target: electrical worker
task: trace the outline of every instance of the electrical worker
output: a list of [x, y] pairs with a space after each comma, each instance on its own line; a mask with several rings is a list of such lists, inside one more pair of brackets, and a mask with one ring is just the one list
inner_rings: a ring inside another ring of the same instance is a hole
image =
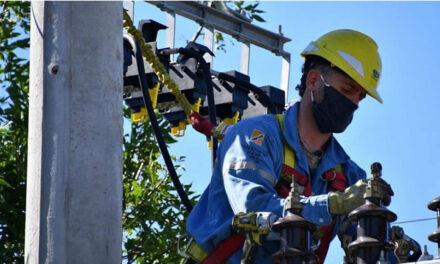
[[[345, 231], [353, 238], [354, 227], [344, 228], [348, 213], [364, 203], [363, 195], [366, 189], [366, 173], [350, 159], [333, 135], [344, 131], [351, 122], [355, 111], [362, 100], [368, 95], [382, 103], [377, 90], [381, 69], [381, 62], [376, 43], [365, 34], [352, 30], [337, 30], [328, 33], [308, 45], [301, 54], [305, 59], [302, 72], [301, 82], [297, 87], [301, 100], [290, 107], [284, 113], [283, 120], [278, 121], [276, 115], [264, 115], [243, 120], [228, 130], [219, 147], [217, 158], [210, 183], [188, 218], [187, 229], [198, 249], [191, 253], [198, 263], [210, 257], [217, 250], [215, 257], [228, 255], [227, 263], [233, 264], [240, 263], [243, 241], [239, 241], [238, 249], [229, 252], [235, 242], [231, 224], [233, 216], [241, 212], [271, 212], [280, 217], [285, 216], [285, 203], [286, 191], [290, 190], [290, 178], [282, 176], [286, 169], [292, 171], [302, 190], [303, 217], [317, 225], [321, 231], [318, 250], [319, 263], [323, 263], [331, 240]], [[268, 240], [257, 251], [255, 263], [273, 263], [271, 256], [278, 248], [279, 243]], [[283, 150], [286, 145], [293, 151], [294, 164], [289, 167], [285, 163], [286, 158]]]

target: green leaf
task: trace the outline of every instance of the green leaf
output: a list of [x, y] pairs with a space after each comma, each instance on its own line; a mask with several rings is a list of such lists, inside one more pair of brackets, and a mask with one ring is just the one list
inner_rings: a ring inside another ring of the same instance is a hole
[[0, 178], [0, 185], [2, 185], [6, 186], [10, 188], [12, 188], [12, 186], [3, 179]]
[[253, 11], [254, 7], [251, 5], [249, 5], [244, 8], [246, 11]]
[[[179, 236], [185, 232], [185, 224], [187, 213], [182, 205], [169, 176], [159, 158], [160, 154], [149, 123], [142, 124], [132, 124], [130, 132], [125, 134], [123, 141], [123, 150], [124, 167], [123, 183], [124, 193], [123, 197], [124, 205], [123, 223], [124, 231], [124, 259], [129, 263], [178, 263], [182, 258], [177, 254], [175, 242]], [[170, 136], [169, 124], [162, 116], [158, 115], [160, 128], [168, 144], [172, 144], [177, 141]], [[190, 189], [191, 185], [183, 185], [190, 199], [194, 204], [197, 197]], [[177, 168], [181, 168], [184, 157], [173, 157], [174, 164]], [[127, 119], [130, 114], [129, 109], [124, 108], [124, 115]], [[137, 172], [141, 167], [141, 173]], [[143, 167], [139, 165], [143, 163]]]
[[251, 18], [256, 20], [260, 22], [265, 22], [265, 21], [261, 16], [254, 14], [251, 16]]
[[2, 89], [2, 97], [0, 101], [0, 173], [0, 213], [0, 259], [2, 263], [24, 263], [24, 241], [26, 178], [27, 152], [27, 136], [29, 68], [28, 58], [22, 58], [17, 54], [22, 54], [22, 49], [29, 49], [30, 2], [12, 1], [0, 1], [0, 89]]
[[244, 1], [234, 1], [234, 3], [236, 6], [239, 12], [240, 10], [241, 12], [242, 7], [244, 3]]
[[28, 48], [30, 44], [29, 45], [30, 41], [30, 38], [27, 38], [23, 39], [17, 40], [11, 43], [10, 44], [10, 45], [15, 47], [18, 48]]

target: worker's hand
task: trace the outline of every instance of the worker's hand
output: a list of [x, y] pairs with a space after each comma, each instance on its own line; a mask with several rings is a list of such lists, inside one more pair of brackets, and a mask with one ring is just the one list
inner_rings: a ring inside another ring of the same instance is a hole
[[367, 185], [367, 181], [363, 179], [360, 179], [353, 185], [349, 187], [343, 192], [329, 192], [329, 209], [330, 213], [335, 214], [342, 215], [346, 215], [358, 207], [362, 205], [365, 201], [363, 197], [366, 191]]

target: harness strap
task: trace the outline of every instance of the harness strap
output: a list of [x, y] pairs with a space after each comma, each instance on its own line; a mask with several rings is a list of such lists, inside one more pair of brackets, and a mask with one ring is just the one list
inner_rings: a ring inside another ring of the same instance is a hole
[[245, 235], [234, 235], [224, 240], [210, 253], [208, 253], [197, 244], [195, 240], [191, 238], [182, 256], [186, 257], [187, 261], [191, 259], [201, 264], [225, 264], [230, 257], [236, 252], [242, 248], [245, 240]]
[[321, 176], [321, 180], [329, 182], [328, 189], [330, 191], [338, 191], [343, 192], [347, 186], [347, 180], [345, 176], [343, 175], [342, 168], [341, 164], [337, 164], [339, 165], [333, 170], [329, 170], [327, 171], [322, 175]]
[[[187, 253], [195, 260], [202, 264], [223, 264], [236, 252], [242, 248], [246, 237], [242, 235], [234, 235], [222, 241], [209, 255], [195, 243], [191, 244]], [[283, 139], [284, 159], [281, 176], [275, 187], [278, 193], [279, 197], [284, 198], [288, 196], [290, 191], [290, 184], [293, 176], [296, 182], [303, 188], [302, 193], [305, 196], [311, 196], [311, 185], [309, 179], [295, 168], [296, 162], [296, 156], [294, 152], [287, 143]], [[336, 220], [333, 220], [331, 224], [326, 226], [322, 226], [313, 237], [322, 240], [316, 252], [319, 258], [317, 264], [322, 264], [326, 256], [332, 236]], [[328, 182], [328, 191], [343, 191], [346, 187], [347, 181], [342, 172], [342, 167], [340, 163], [335, 169], [327, 171], [321, 176], [321, 180]], [[276, 115], [282, 132], [284, 131], [284, 114]]]
[[280, 189], [283, 193], [285, 188], [287, 189], [287, 195], [290, 191], [290, 187], [289, 187], [292, 180], [292, 176], [294, 176], [295, 181], [299, 184], [298, 189], [300, 193], [306, 196], [310, 196], [311, 194], [311, 185], [307, 177], [293, 167], [290, 166], [286, 164], [283, 164], [282, 168], [282, 172], [281, 176], [282, 176], [275, 187], [275, 189]]
[[320, 244], [318, 248], [317, 248], [315, 252], [318, 257], [317, 263], [315, 264], [323, 264], [324, 261], [328, 252], [328, 251], [332, 236], [336, 221], [335, 222], [335, 218], [330, 225], [320, 227], [319, 230], [322, 234], [322, 236], [320, 240]]
[[194, 260], [198, 262], [200, 262], [208, 256], [208, 253], [207, 253], [197, 244], [193, 238], [190, 238], [190, 240], [184, 252], [184, 257], [189, 257]]
[[[311, 185], [308, 178], [295, 169], [296, 163], [295, 164], [296, 155], [285, 140], [283, 135], [284, 159], [281, 176], [279, 181], [275, 187], [279, 196], [283, 198], [287, 197], [290, 191], [290, 183], [292, 180], [292, 175], [299, 185], [303, 187], [302, 195], [309, 197], [311, 194]], [[313, 238], [320, 239], [320, 244], [316, 252], [318, 259], [317, 264], [322, 264], [324, 261], [328, 251], [336, 221], [334, 219], [330, 225], [320, 227], [313, 236]], [[343, 173], [341, 164], [338, 164], [334, 169], [326, 171], [321, 176], [321, 180], [325, 181], [328, 183], [327, 187], [328, 191], [344, 191], [347, 186], [347, 180]], [[284, 114], [278, 114], [277, 117], [282, 133], [284, 132]]]
[[[283, 139], [283, 147], [284, 159], [281, 174], [280, 180], [275, 188], [277, 189], [280, 197], [286, 197], [290, 191], [290, 184], [292, 180], [292, 176], [294, 176], [295, 180], [299, 185], [299, 189], [300, 193], [306, 196], [311, 196], [311, 185], [308, 178], [296, 169], [296, 156], [292, 148], [289, 147], [288, 143], [284, 140], [284, 136], [282, 135]], [[276, 117], [278, 122], [281, 129], [281, 134], [284, 130], [284, 114], [277, 114]]]
[[242, 248], [245, 240], [245, 236], [241, 235], [233, 235], [222, 242], [205, 258], [199, 263], [202, 264], [221, 264], [226, 263], [227, 259], [240, 249]]

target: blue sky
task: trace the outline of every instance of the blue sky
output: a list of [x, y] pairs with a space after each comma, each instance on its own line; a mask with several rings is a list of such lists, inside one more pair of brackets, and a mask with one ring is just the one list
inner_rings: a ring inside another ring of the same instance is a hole
[[[294, 88], [299, 81], [301, 68], [303, 61], [299, 54], [309, 42], [332, 30], [344, 28], [354, 29], [365, 33], [373, 38], [378, 44], [383, 66], [381, 79], [378, 90], [385, 103], [380, 104], [371, 98], [366, 98], [361, 104], [350, 127], [343, 134], [335, 135], [347, 152], [368, 173], [371, 162], [380, 161], [383, 166], [383, 176], [391, 185], [395, 193], [389, 209], [395, 212], [398, 216], [397, 222], [416, 219], [435, 217], [435, 213], [427, 209], [427, 203], [440, 195], [440, 178], [439, 174], [440, 156], [437, 152], [440, 146], [440, 94], [439, 90], [440, 82], [440, 38], [438, 17], [440, 13], [440, 2], [261, 2], [260, 9], [265, 10], [263, 17], [267, 22], [255, 24], [275, 32], [280, 24], [285, 36], [293, 40], [285, 45], [285, 50], [291, 53], [291, 63], [289, 99], [297, 99], [297, 94]], [[211, 171], [210, 155], [204, 137], [188, 128], [184, 137], [171, 147], [171, 154], [179, 156], [186, 156], [185, 169], [181, 180], [186, 183], [193, 182], [195, 191], [201, 193], [209, 182]], [[250, 79], [256, 85], [271, 85], [279, 87], [280, 81], [281, 59], [269, 52], [253, 46], [251, 50]], [[408, 235], [414, 238], [422, 245], [428, 245], [428, 251], [436, 257], [437, 246], [428, 240], [427, 236], [436, 229], [436, 220], [422, 222], [410, 223], [400, 225]], [[217, 50], [213, 68], [218, 71], [239, 70], [239, 42], [226, 38], [227, 53]], [[165, 14], [152, 5], [136, 1], [135, 18], [136, 24], [139, 19], [152, 19], [165, 24]], [[187, 39], [191, 39], [198, 28], [197, 24], [178, 16], [176, 46], [184, 46]], [[343, 253], [339, 246], [339, 241], [335, 240], [330, 249], [326, 263], [341, 263]], [[159, 34], [158, 47], [164, 47], [164, 32]]]

